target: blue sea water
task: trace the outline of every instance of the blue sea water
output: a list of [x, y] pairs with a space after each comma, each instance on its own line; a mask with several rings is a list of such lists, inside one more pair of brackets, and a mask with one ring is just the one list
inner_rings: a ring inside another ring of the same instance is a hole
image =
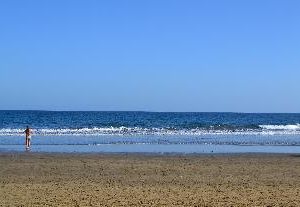
[[33, 130], [32, 151], [47, 152], [138, 152], [173, 153], [222, 153], [243, 152], [300, 153], [300, 114], [221, 113], [170, 113], [148, 112], [78, 112], [32, 111], [0, 111], [0, 151], [24, 151], [24, 130], [28, 124]]

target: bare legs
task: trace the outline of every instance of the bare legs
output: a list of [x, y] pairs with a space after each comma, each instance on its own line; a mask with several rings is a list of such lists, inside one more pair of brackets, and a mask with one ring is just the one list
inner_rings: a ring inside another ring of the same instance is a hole
[[29, 150], [30, 148], [30, 138], [26, 137], [25, 144], [26, 150]]

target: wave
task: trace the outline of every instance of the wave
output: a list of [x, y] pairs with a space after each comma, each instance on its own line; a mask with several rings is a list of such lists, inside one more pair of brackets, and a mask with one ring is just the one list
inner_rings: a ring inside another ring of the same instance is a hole
[[298, 130], [299, 132], [300, 128], [300, 124], [295, 124], [297, 125], [259, 125], [262, 129], [271, 130], [281, 130], [296, 131]]
[[[32, 130], [35, 135], [48, 136], [80, 136], [84, 135], [90, 136], [113, 135], [163, 135], [205, 135], [209, 134], [214, 135], [277, 135], [293, 134], [300, 135], [300, 124], [296, 124], [294, 125], [260, 125], [256, 128], [242, 128], [240, 127], [236, 128], [232, 127], [228, 128], [217, 129], [213, 127], [207, 128], [180, 129], [174, 128], [153, 128], [131, 127], [101, 127], [73, 129], [68, 128], [56, 129], [52, 129], [44, 128]], [[20, 136], [24, 135], [24, 129], [10, 128], [4, 128], [0, 130], [0, 136]]]

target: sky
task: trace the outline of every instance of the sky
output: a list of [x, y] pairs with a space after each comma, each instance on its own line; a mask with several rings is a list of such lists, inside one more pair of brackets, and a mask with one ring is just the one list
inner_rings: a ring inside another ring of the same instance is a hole
[[118, 111], [239, 112], [300, 112], [300, 0], [244, 0], [143, 0], [111, 0], [107, 1], [89, 0], [42, 0], [2, 0], [0, 6], [0, 110], [73, 110]]

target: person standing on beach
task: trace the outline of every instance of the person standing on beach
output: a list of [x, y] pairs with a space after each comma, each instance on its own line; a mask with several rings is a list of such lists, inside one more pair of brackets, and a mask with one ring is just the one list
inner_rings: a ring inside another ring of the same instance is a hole
[[26, 149], [29, 149], [30, 148], [31, 140], [31, 136], [32, 132], [30, 128], [29, 127], [28, 125], [26, 129], [24, 132], [26, 136], [25, 139], [25, 143]]

